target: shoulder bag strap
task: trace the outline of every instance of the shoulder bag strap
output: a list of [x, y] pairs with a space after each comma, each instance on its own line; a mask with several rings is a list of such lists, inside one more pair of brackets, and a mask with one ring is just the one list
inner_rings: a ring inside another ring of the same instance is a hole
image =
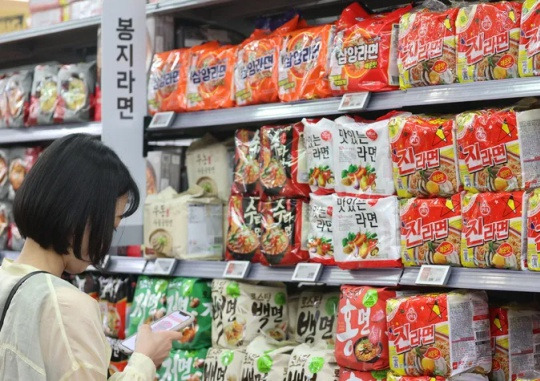
[[45, 271], [36, 271], [28, 274], [21, 278], [15, 285], [12, 289], [5, 303], [1, 318], [0, 319], [0, 330], [1, 332], [3, 326], [6, 315], [12, 300], [16, 293], [23, 283], [31, 277], [38, 274], [43, 273], [48, 273]]

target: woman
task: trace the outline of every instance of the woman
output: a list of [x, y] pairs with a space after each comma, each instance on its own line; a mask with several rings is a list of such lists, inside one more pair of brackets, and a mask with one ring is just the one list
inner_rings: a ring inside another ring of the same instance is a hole
[[[62, 273], [79, 274], [91, 264], [99, 265], [110, 248], [113, 232], [123, 218], [133, 214], [139, 205], [139, 193], [136, 185], [125, 166], [113, 151], [91, 136], [76, 134], [56, 141], [46, 150], [28, 175], [16, 195], [13, 208], [15, 221], [26, 242], [16, 262], [4, 260], [0, 269], [0, 317], [4, 310], [8, 296], [18, 281], [27, 274], [40, 270], [46, 272], [32, 275], [20, 287], [6, 310], [5, 319], [0, 332], [0, 381], [26, 380], [106, 380], [111, 351], [103, 332], [99, 308], [97, 302], [61, 278]], [[139, 329], [136, 347], [124, 372], [115, 374], [111, 380], [149, 381], [154, 379], [157, 366], [167, 357], [173, 341], [182, 338], [178, 332], [152, 332], [149, 326], [144, 325]]]

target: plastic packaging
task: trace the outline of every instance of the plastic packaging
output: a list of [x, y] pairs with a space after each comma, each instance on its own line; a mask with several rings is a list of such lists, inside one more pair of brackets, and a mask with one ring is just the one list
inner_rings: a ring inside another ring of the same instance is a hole
[[241, 260], [254, 262], [259, 260], [260, 254], [261, 224], [261, 215], [259, 212], [259, 198], [253, 197], [244, 197], [236, 195], [232, 195], [229, 201], [228, 212], [228, 227], [225, 258], [227, 260]]
[[45, 125], [53, 123], [54, 115], [58, 100], [58, 77], [59, 65], [55, 64], [51, 64], [49, 65], [39, 65], [34, 68], [33, 83], [32, 85], [30, 107], [28, 121], [28, 125]]
[[310, 227], [307, 245], [311, 262], [321, 263], [325, 265], [335, 265], [334, 254], [334, 245], [332, 235], [333, 231], [332, 226], [332, 204], [333, 200], [332, 195], [322, 195], [310, 194], [309, 213], [309, 217]]
[[303, 119], [302, 122], [304, 126], [304, 142], [306, 150], [306, 157], [309, 179], [309, 184], [311, 191], [316, 194], [328, 194], [333, 192], [335, 181], [335, 175], [333, 171], [333, 139], [337, 137], [337, 124], [325, 118], [319, 120]]
[[96, 70], [96, 62], [84, 63], [65, 65], [61, 66], [58, 73], [58, 100], [56, 109], [54, 115], [54, 123], [73, 122], [80, 122], [89, 121], [91, 117], [91, 111], [94, 105], [94, 97]]
[[154, 54], [148, 82], [148, 107], [150, 115], [154, 114], [161, 111], [172, 111], [179, 112], [184, 111], [186, 107], [185, 103], [186, 79], [187, 50], [183, 49], [175, 50]]

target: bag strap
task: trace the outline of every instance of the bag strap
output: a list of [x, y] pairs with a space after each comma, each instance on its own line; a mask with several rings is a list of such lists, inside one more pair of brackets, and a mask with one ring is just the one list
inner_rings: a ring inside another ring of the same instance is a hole
[[35, 275], [42, 273], [48, 273], [45, 271], [35, 271], [26, 275], [19, 280], [12, 289], [5, 303], [1, 318], [0, 319], [0, 331], [2, 330], [2, 326], [3, 326], [6, 315], [13, 298], [18, 290], [26, 280]]

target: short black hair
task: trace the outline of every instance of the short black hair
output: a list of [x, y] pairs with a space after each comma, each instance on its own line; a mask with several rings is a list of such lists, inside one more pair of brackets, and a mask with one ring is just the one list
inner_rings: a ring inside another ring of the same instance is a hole
[[84, 134], [72, 134], [53, 142], [43, 153], [35, 165], [28, 173], [15, 197], [13, 209], [15, 222], [22, 236], [32, 239], [45, 249], [51, 249], [60, 254], [68, 254], [70, 248], [78, 259], [82, 259], [81, 250], [85, 228], [89, 228], [89, 240], [88, 249], [89, 259], [94, 265], [98, 265], [110, 249], [114, 228], [116, 203], [119, 196], [128, 195], [128, 206], [123, 216], [130, 216], [137, 210], [140, 200], [139, 190], [128, 169], [113, 150], [102, 143], [95, 137]]

